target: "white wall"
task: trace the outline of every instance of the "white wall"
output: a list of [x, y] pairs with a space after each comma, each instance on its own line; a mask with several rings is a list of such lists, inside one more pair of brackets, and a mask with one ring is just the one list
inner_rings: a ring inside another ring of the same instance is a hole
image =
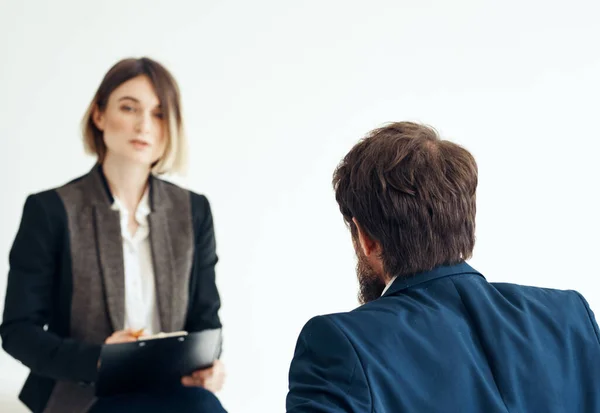
[[[192, 150], [190, 174], [179, 182], [208, 195], [214, 209], [219, 255], [218, 278], [223, 300], [222, 317], [226, 331], [225, 361], [230, 375], [221, 399], [230, 412], [283, 412], [289, 363], [300, 327], [313, 315], [352, 309], [356, 304], [353, 249], [333, 197], [330, 181], [336, 163], [365, 132], [388, 121], [415, 120], [432, 124], [446, 137], [465, 145], [476, 157], [480, 170], [476, 253], [471, 262], [491, 280], [580, 290], [595, 309], [600, 307], [598, 254], [600, 247], [598, 132], [598, 99], [600, 95], [597, 2], [517, 0], [499, 2], [424, 0], [398, 1], [141, 1], [0, 1], [0, 175], [2, 190], [0, 229], [0, 299], [3, 304], [10, 247], [18, 225], [25, 195], [58, 185], [86, 172], [94, 160], [83, 155], [77, 125], [105, 71], [121, 57], [148, 55], [162, 61], [175, 75], [181, 85]], [[14, 401], [27, 370], [0, 351], [0, 411], [25, 411]]]

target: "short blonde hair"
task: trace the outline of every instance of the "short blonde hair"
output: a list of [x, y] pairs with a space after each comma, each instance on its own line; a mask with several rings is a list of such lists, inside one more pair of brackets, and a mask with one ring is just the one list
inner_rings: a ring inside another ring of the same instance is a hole
[[161, 105], [164, 116], [163, 120], [166, 132], [166, 145], [164, 154], [152, 167], [152, 172], [156, 174], [175, 173], [184, 174], [187, 168], [188, 145], [184, 130], [181, 108], [181, 101], [179, 88], [174, 78], [166, 68], [159, 63], [147, 57], [137, 59], [133, 58], [123, 59], [114, 65], [107, 73], [101, 83], [82, 120], [82, 127], [84, 147], [86, 153], [97, 156], [98, 164], [103, 162], [107, 151], [102, 132], [96, 126], [93, 120], [93, 115], [96, 108], [102, 111], [106, 108], [110, 94], [124, 82], [141, 75], [147, 76], [153, 85]]

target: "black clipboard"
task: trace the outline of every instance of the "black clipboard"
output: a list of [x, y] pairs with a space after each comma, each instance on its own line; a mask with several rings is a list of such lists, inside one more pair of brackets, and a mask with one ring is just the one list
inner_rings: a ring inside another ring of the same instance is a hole
[[95, 387], [96, 397], [102, 397], [130, 393], [151, 392], [169, 387], [181, 385], [181, 378], [197, 370], [210, 367], [220, 355], [221, 347], [221, 329], [212, 329], [198, 332], [158, 336], [150, 339], [140, 339], [135, 342], [104, 345], [101, 352], [101, 363]]

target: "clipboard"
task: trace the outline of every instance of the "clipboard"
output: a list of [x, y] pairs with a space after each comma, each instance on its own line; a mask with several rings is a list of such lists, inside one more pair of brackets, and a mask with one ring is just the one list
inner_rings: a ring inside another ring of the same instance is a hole
[[221, 328], [191, 333], [184, 332], [170, 333], [163, 333], [149, 337], [141, 337], [135, 342], [103, 345], [101, 352], [101, 363], [95, 387], [96, 397], [103, 397], [129, 393], [151, 392], [171, 387], [181, 386], [181, 378], [199, 369], [211, 367], [215, 360], [219, 357], [221, 349]]

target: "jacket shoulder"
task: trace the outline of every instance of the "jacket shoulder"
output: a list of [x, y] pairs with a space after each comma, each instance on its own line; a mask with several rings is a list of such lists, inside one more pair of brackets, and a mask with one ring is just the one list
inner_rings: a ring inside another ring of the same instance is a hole
[[52, 220], [56, 220], [58, 217], [63, 218], [65, 214], [65, 208], [56, 188], [45, 190], [39, 192], [33, 193], [27, 196], [24, 207], [25, 212], [34, 211], [39, 214], [40, 210]]
[[161, 192], [168, 197], [175, 199], [187, 199], [190, 201], [192, 208], [200, 207], [207, 202], [206, 196], [183, 187], [179, 185], [161, 178], [154, 176], [152, 177], [154, 185], [159, 187]]

